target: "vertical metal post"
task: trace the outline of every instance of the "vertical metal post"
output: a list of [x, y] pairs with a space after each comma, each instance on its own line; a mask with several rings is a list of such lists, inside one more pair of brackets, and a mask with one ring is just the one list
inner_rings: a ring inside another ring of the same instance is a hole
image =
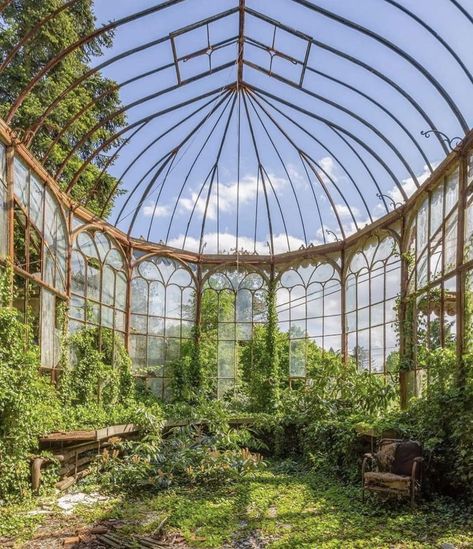
[[462, 268], [464, 260], [465, 217], [467, 186], [467, 156], [464, 150], [462, 150], [459, 159], [459, 178], [458, 209], [457, 232], [456, 267], [457, 274], [456, 279], [456, 311], [457, 333], [456, 348], [458, 372], [458, 382], [461, 387], [464, 383], [466, 374], [463, 359], [465, 332], [465, 297], [464, 299], [466, 273]]
[[[13, 266], [14, 260], [14, 182], [14, 163], [15, 149], [14, 145], [6, 146], [6, 178], [7, 192], [6, 196], [7, 212], [7, 230], [8, 238], [7, 257]], [[11, 284], [10, 301], [11, 306], [13, 302], [13, 278], [12, 276]]]
[[346, 309], [346, 279], [347, 275], [346, 262], [346, 257], [345, 248], [343, 248], [340, 253], [341, 257], [341, 275], [340, 279], [341, 289], [341, 344], [342, 357], [345, 364], [347, 364], [349, 359], [348, 344], [347, 328]]
[[[400, 260], [401, 279], [400, 282], [400, 295], [397, 320], [399, 329], [399, 358], [401, 363], [406, 356], [406, 336], [405, 331], [406, 327], [412, 331], [412, 326], [406, 326], [406, 301], [408, 293], [408, 269], [407, 260], [405, 255], [408, 250], [408, 239], [405, 215], [403, 215], [401, 227]], [[400, 405], [402, 409], [406, 409], [408, 400], [407, 380], [408, 372], [402, 369], [399, 374]], [[412, 339], [412, 333], [408, 335]]]

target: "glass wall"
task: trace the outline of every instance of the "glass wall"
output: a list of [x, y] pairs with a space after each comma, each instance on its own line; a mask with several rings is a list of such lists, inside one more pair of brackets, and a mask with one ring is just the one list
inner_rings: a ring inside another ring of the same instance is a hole
[[136, 258], [138, 263], [134, 266], [131, 284], [131, 314], [129, 348], [136, 374], [145, 376], [148, 384], [155, 394], [164, 398], [169, 394], [172, 364], [181, 356], [181, 347], [191, 340], [195, 317], [195, 282], [193, 270], [175, 260], [158, 256]]
[[[179, 252], [170, 249], [173, 259], [154, 252], [151, 244], [134, 243], [131, 250], [129, 239], [95, 220], [91, 223], [71, 215], [72, 249], [68, 258], [70, 237], [58, 193], [45, 183], [17, 156], [13, 161], [14, 199], [11, 210], [7, 201], [5, 147], [0, 144], [0, 259], [8, 253], [8, 221], [13, 220], [14, 265], [16, 293], [13, 303], [32, 327], [34, 339], [41, 346], [43, 367], [55, 368], [59, 358], [58, 304], [70, 298], [70, 323], [72, 331], [88, 325], [110, 330], [123, 339], [131, 355], [136, 374], [145, 377], [152, 390], [161, 397], [168, 397], [174, 369], [180, 359], [191, 356], [196, 316], [200, 312], [200, 330], [206, 353], [206, 367], [215, 394], [221, 397], [238, 386], [244, 376], [244, 366], [255, 364], [256, 338], [262, 344], [263, 327], [268, 320], [267, 307], [270, 267], [257, 257], [243, 258], [247, 265], [203, 263], [180, 260]], [[473, 154], [466, 155], [466, 178], [460, 182], [460, 155], [442, 174], [438, 174], [405, 210], [398, 210], [399, 218], [376, 229], [348, 247], [334, 243], [338, 251], [328, 253], [323, 249], [295, 254], [274, 261], [277, 317], [287, 354], [288, 379], [305, 379], [308, 374], [308, 356], [316, 347], [325, 351], [346, 352], [362, 370], [385, 376], [397, 371], [401, 338], [411, 394], [417, 393], [428, 376], [426, 352], [441, 346], [456, 346], [461, 327], [457, 317], [463, 305], [457, 288], [464, 289], [466, 336], [470, 347], [473, 334]], [[397, 326], [398, 302], [402, 294], [403, 325], [401, 337]], [[401, 266], [406, 277], [401, 288]]]
[[67, 267], [68, 235], [63, 211], [58, 201], [50, 189], [23, 163], [16, 157], [14, 163], [14, 264], [16, 268], [14, 305], [23, 314], [23, 320], [32, 326], [32, 333], [35, 343], [40, 344], [42, 365], [45, 369], [52, 369], [57, 366], [59, 359], [59, 333], [56, 321], [59, 305], [66, 298], [67, 282]]
[[6, 149], [0, 142], [0, 257], [5, 257], [8, 253], [8, 234], [7, 201], [6, 169]]
[[289, 378], [302, 378], [306, 377], [307, 342], [311, 341], [321, 348], [338, 352], [341, 348], [342, 335], [341, 320], [341, 287], [339, 270], [334, 264], [322, 262], [316, 262], [305, 265], [291, 268], [285, 271], [280, 275], [277, 293], [277, 309], [280, 331], [287, 333], [289, 338]]
[[420, 200], [412, 217], [409, 228], [408, 269], [406, 323], [412, 326], [412, 349], [407, 349], [411, 356], [414, 367], [409, 377], [409, 391], [414, 394], [421, 393], [424, 384], [428, 381], [428, 364], [424, 356], [427, 351], [446, 346], [456, 346], [456, 306], [457, 300], [456, 285], [459, 183], [459, 168], [457, 167], [442, 178], [438, 185]]
[[377, 374], [385, 374], [396, 368], [398, 360], [398, 348], [396, 324], [396, 300], [400, 292], [400, 256], [398, 243], [394, 235], [382, 234], [369, 238], [348, 260], [345, 284], [346, 292], [346, 319], [348, 352], [359, 368]]
[[229, 267], [208, 273], [205, 281], [202, 299], [201, 318], [202, 330], [210, 342], [215, 344], [216, 352], [216, 366], [217, 394], [219, 398], [232, 391], [239, 382], [242, 374], [240, 364], [244, 353], [251, 364], [253, 353], [252, 344], [256, 326], [264, 324], [267, 318], [267, 282], [264, 274], [235, 267]]
[[127, 267], [121, 248], [113, 239], [99, 230], [87, 229], [78, 233], [74, 240], [71, 261], [71, 278], [70, 325], [72, 330], [76, 330], [84, 326], [93, 326], [109, 329], [125, 341], [127, 298]]

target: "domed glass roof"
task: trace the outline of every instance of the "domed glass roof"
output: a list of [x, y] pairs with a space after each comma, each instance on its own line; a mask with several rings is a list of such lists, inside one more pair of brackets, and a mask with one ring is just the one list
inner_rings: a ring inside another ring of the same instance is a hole
[[[346, 0], [172, 0], [158, 3], [150, 0], [95, 0], [97, 23], [114, 29], [114, 46], [95, 62], [94, 69], [117, 82], [127, 122], [105, 164], [125, 191], [116, 201], [110, 220], [119, 228], [134, 237], [202, 253], [244, 253], [275, 254], [342, 239], [390, 212], [408, 199], [471, 126], [473, 116], [472, 85], [473, 59], [471, 40], [473, 19], [464, 0], [426, 0], [364, 0], [360, 3]], [[93, 162], [102, 150], [94, 150], [83, 162]], [[84, 129], [84, 139], [99, 128]], [[84, 78], [73, 85], [87, 85]], [[88, 196], [81, 201], [87, 207]]]

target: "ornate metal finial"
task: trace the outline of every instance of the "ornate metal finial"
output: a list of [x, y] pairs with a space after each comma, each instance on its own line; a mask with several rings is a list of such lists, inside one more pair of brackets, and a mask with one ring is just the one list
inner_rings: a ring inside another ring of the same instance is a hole
[[394, 210], [398, 208], [403, 206], [404, 205], [400, 202], [397, 202], [390, 196], [386, 194], [381, 193], [377, 193], [376, 196], [381, 200], [384, 198], [388, 200], [393, 208]]
[[331, 231], [330, 229], [326, 229], [326, 233], [329, 235], [333, 235], [333, 238], [334, 236], [336, 242], [340, 242], [341, 241], [340, 239], [335, 232]]
[[421, 131], [421, 135], [428, 138], [433, 134], [438, 136], [441, 140], [447, 144], [451, 152], [460, 148], [463, 138], [457, 136], [450, 139], [444, 132], [438, 130], [432, 129], [428, 129], [430, 130], [425, 130]]

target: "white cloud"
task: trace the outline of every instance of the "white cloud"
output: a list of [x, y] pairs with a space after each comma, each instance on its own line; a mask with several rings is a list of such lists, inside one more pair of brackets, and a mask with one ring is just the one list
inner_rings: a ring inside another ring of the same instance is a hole
[[[207, 218], [212, 220], [217, 218], [217, 206], [221, 213], [236, 211], [237, 199], [240, 206], [250, 203], [256, 199], [258, 185], [258, 181], [256, 176], [247, 175], [241, 179], [240, 183], [235, 182], [214, 184], [208, 204], [207, 203], [208, 185], [200, 195], [196, 192], [192, 192], [190, 197], [180, 198], [179, 203], [182, 209], [187, 212], [191, 212], [195, 208], [195, 214], [204, 215], [207, 207]], [[286, 186], [287, 182], [285, 179], [269, 174], [269, 178], [275, 191], [280, 191]], [[262, 184], [260, 180], [259, 192], [262, 193]], [[218, 201], [217, 198], [217, 189], [218, 191]]]
[[[304, 241], [294, 236], [289, 235], [287, 238], [285, 234], [279, 234], [273, 236], [274, 248], [275, 253], [283, 253], [288, 251], [288, 239], [291, 251], [298, 250], [304, 243]], [[228, 253], [236, 248], [236, 238], [235, 234], [225, 232], [218, 235], [219, 253]], [[204, 243], [206, 243], [204, 251], [207, 254], [218, 253], [217, 246], [217, 232], [204, 234]], [[255, 243], [253, 238], [245, 236], [239, 236], [238, 241], [238, 249], [253, 252], [255, 248]], [[194, 237], [187, 237], [184, 249], [197, 252], [199, 251], [199, 239]], [[256, 241], [256, 251], [260, 254], [269, 254], [269, 249], [268, 245], [269, 237], [263, 241]], [[181, 235], [167, 242], [169, 246], [181, 249], [184, 244], [184, 235]]]
[[[401, 183], [402, 188], [408, 197], [412, 195], [417, 189], [416, 185], [413, 178], [405, 178]], [[395, 202], [403, 203], [404, 201], [402, 194], [399, 188], [396, 186], [388, 192], [388, 195], [392, 197]], [[424, 165], [422, 172], [416, 176], [418, 181], [420, 185], [431, 175], [431, 172], [427, 165]], [[435, 170], [439, 163], [437, 162], [432, 164], [432, 168]]]
[[155, 206], [154, 204], [150, 204], [143, 207], [143, 213], [146, 217], [150, 217], [153, 216], [158, 218], [166, 215], [169, 214], [169, 207], [165, 205], [159, 205]]

